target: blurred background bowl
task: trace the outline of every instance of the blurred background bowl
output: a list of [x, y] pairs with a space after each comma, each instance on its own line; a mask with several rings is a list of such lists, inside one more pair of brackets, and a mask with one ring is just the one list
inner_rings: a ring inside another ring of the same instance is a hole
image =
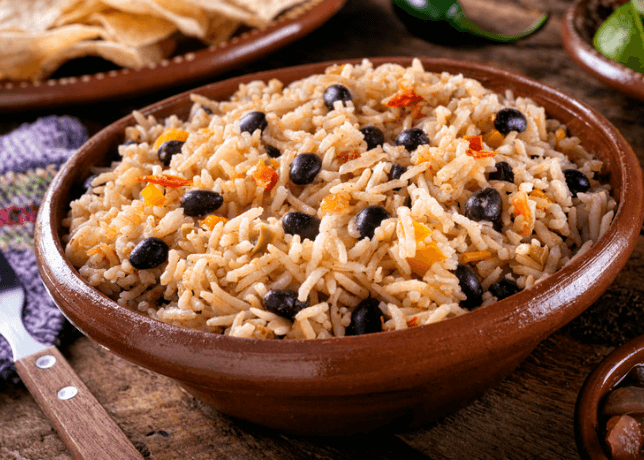
[[[541, 283], [494, 304], [439, 323], [405, 330], [322, 340], [250, 340], [190, 330], [166, 324], [120, 306], [87, 284], [65, 257], [61, 237], [66, 231], [62, 225], [74, 189], [84, 182], [92, 165], [106, 164], [124, 138], [124, 128], [135, 123], [132, 116], [121, 119], [95, 135], [64, 166], [54, 180], [39, 210], [36, 235], [36, 250], [43, 281], [66, 317], [82, 332], [117, 355], [143, 367], [171, 377], [188, 392], [226, 414], [277, 429], [306, 434], [343, 435], [364, 432], [392, 424], [413, 425], [445, 415], [465, 405], [511, 373], [543, 339], [581, 313], [607, 289], [626, 262], [635, 245], [644, 218], [641, 169], [629, 145], [607, 120], [585, 105], [560, 92], [529, 78], [486, 65], [443, 59], [420, 58], [427, 71], [461, 73], [500, 93], [509, 89], [517, 95], [528, 96], [545, 108], [548, 116], [565, 122], [571, 135], [579, 136], [585, 148], [602, 158], [618, 205], [612, 226], [590, 250]], [[219, 82], [195, 90], [215, 100], [228, 99], [241, 83], [277, 78], [286, 83], [323, 71], [331, 61], [253, 74]], [[174, 113], [185, 120], [191, 105], [187, 92], [142, 109], [142, 113], [161, 119]], [[390, 61], [409, 66], [412, 58], [372, 58], [374, 66]]]
[[575, 438], [579, 453], [583, 460], [611, 460], [603, 440], [606, 420], [600, 415], [600, 410], [605, 398], [610, 390], [620, 383], [634, 366], [644, 364], [644, 336], [639, 336], [616, 349], [603, 359], [587, 378], [582, 387], [576, 404], [574, 417], [575, 431]]
[[593, 46], [593, 38], [598, 28], [611, 13], [618, 7], [624, 4], [629, 0], [577, 0], [568, 10], [563, 18], [561, 33], [563, 45], [567, 53], [580, 68], [612, 88], [634, 98], [644, 101], [644, 75], [629, 68], [599, 53]]

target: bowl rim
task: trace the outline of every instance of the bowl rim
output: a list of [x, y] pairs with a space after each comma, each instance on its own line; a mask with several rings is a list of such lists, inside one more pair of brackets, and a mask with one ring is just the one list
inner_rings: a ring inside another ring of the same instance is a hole
[[618, 384], [635, 365], [644, 363], [644, 335], [641, 335], [616, 348], [601, 360], [599, 364], [594, 368], [583, 383], [576, 402], [574, 413], [574, 420], [575, 440], [581, 457], [585, 460], [612, 460], [606, 454], [601, 440], [599, 436], [599, 411], [600, 405], [607, 393]]
[[[545, 101], [573, 115], [582, 114], [586, 117], [582, 124], [591, 125], [601, 130], [604, 139], [617, 149], [616, 168], [623, 181], [616, 197], [618, 205], [611, 227], [591, 249], [537, 285], [496, 303], [446, 321], [399, 331], [389, 331], [361, 336], [308, 340], [299, 339], [267, 340], [238, 338], [188, 329], [164, 323], [120, 306], [89, 285], [65, 257], [54, 217], [57, 207], [69, 204], [61, 202], [60, 193], [56, 193], [82, 157], [97, 144], [134, 120], [130, 114], [105, 128], [90, 139], [60, 170], [48, 190], [39, 211], [36, 229], [36, 250], [38, 265], [45, 285], [54, 299], [63, 294], [57, 283], [66, 283], [65, 293], [73, 296], [61, 310], [76, 327], [100, 343], [109, 333], [127, 342], [127, 336], [112, 325], [123, 321], [128, 329], [165, 338], [173, 343], [180, 343], [188, 353], [208, 346], [210, 355], [248, 353], [321, 356], [329, 351], [342, 354], [349, 344], [354, 345], [351, 357], [368, 357], [372, 354], [391, 355], [395, 348], [430, 336], [435, 337], [437, 347], [462, 336], [462, 326], [473, 322], [490, 327], [473, 327], [473, 337], [488, 331], [491, 342], [497, 342], [512, 333], [508, 325], [522, 329], [536, 326], [539, 330], [533, 346], [583, 311], [608, 287], [632, 252], [644, 218], [642, 176], [639, 164], [631, 148], [616, 128], [597, 112], [585, 104], [557, 90], [525, 76], [486, 64], [446, 59], [418, 57], [424, 65], [434, 65], [454, 73], [452, 69], [483, 82], [487, 79], [501, 79], [539, 91], [541, 104]], [[303, 78], [335, 64], [359, 64], [363, 58], [328, 61], [254, 73], [217, 82], [173, 96], [140, 110], [141, 114], [161, 113], [181, 101], [189, 101], [189, 94], [213, 91], [227, 85], [235, 88], [241, 83], [259, 79], [266, 81], [278, 72], [291, 72]], [[145, 349], [144, 354], [147, 368], [162, 367], [164, 359], [186, 371], [199, 375], [204, 372], [203, 365], [193, 361], [178, 358], [163, 350]], [[110, 331], [101, 330], [95, 320], [79, 318], [74, 301], [87, 301], [110, 322], [100, 325]], [[413, 56], [368, 58], [374, 66], [391, 62], [409, 66]], [[601, 283], [601, 292], [595, 293], [581, 305], [577, 298], [591, 285], [595, 286]], [[590, 279], [589, 272], [599, 267], [606, 272], [603, 280]], [[385, 337], [392, 350], [382, 350], [381, 341]], [[114, 353], [123, 356], [127, 353], [125, 348], [113, 348]], [[321, 367], [310, 371], [318, 375], [328, 370]], [[576, 273], [584, 273], [585, 277], [570, 277]], [[626, 210], [626, 203], [635, 208]]]
[[561, 27], [562, 42], [565, 50], [575, 63], [588, 73], [607, 85], [631, 97], [644, 101], [644, 75], [621, 64], [601, 54], [592, 46], [582, 39], [575, 26], [576, 18], [583, 16], [585, 8], [590, 0], [578, 0], [569, 7], [564, 15]]

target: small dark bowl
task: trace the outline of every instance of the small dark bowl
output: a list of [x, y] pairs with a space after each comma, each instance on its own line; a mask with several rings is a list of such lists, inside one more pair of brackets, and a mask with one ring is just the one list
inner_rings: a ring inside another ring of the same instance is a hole
[[593, 46], [593, 38], [598, 28], [609, 15], [618, 7], [624, 4], [629, 0], [577, 0], [567, 11], [563, 19], [561, 32], [564, 48], [575, 63], [588, 73], [612, 88], [631, 97], [644, 101], [644, 75], [629, 68], [599, 53]]
[[[124, 139], [124, 128], [135, 123], [133, 116], [124, 117], [95, 135], [62, 167], [43, 200], [37, 221], [36, 246], [39, 267], [47, 289], [71, 322], [86, 335], [131, 362], [175, 379], [188, 392], [227, 414], [278, 429], [310, 434], [341, 435], [363, 432], [395, 423], [400, 425], [417, 424], [455, 411], [510, 374], [543, 339], [580, 314], [607, 289], [632, 253], [644, 218], [642, 178], [639, 164], [627, 142], [607, 120], [583, 103], [529, 78], [487, 65], [443, 59], [422, 58], [426, 71], [444, 71], [476, 79], [497, 93], [509, 89], [518, 95], [528, 96], [545, 108], [548, 115], [567, 124], [570, 134], [579, 136], [586, 148], [602, 158], [618, 205], [612, 226], [590, 250], [539, 284], [496, 303], [446, 321], [406, 330], [318, 340], [250, 340], [191, 330], [166, 324], [120, 306], [87, 284], [64, 256], [62, 219], [67, 215], [73, 188], [84, 181], [91, 165], [101, 164]], [[219, 82], [195, 90], [215, 100], [226, 100], [242, 83], [277, 78], [286, 83], [325, 71], [332, 61], [253, 74]], [[173, 114], [185, 119], [191, 105], [187, 92], [141, 110], [144, 115], [153, 114], [158, 120]], [[410, 65], [412, 57], [372, 58], [374, 66], [387, 62]], [[346, 61], [357, 65], [361, 60]]]
[[611, 460], [605, 447], [605, 443], [601, 437], [604, 429], [599, 412], [601, 405], [609, 391], [615, 387], [629, 372], [635, 365], [644, 363], [644, 336], [639, 336], [614, 350], [593, 370], [584, 383], [577, 399], [574, 418], [575, 438], [579, 453], [583, 460]]

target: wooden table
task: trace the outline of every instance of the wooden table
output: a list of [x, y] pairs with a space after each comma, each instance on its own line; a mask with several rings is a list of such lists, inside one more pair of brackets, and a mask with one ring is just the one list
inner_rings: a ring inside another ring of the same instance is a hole
[[[640, 279], [644, 272], [644, 239], [641, 235], [632, 257], [611, 288], [578, 319], [542, 343], [516, 371], [469, 406], [444, 419], [416, 429], [369, 436], [336, 439], [296, 437], [233, 420], [209, 408], [185, 393], [171, 380], [123, 361], [80, 335], [61, 349], [73, 367], [145, 457], [156, 460], [183, 459], [361, 459], [552, 459], [578, 459], [573, 433], [573, 411], [578, 391], [590, 371], [612, 348], [644, 332], [644, 291]], [[223, 77], [284, 66], [325, 60], [375, 56], [415, 55], [453, 58], [489, 63], [536, 79], [565, 92], [597, 109], [618, 128], [644, 161], [644, 104], [612, 91], [578, 69], [563, 50], [560, 37], [561, 19], [571, 0], [462, 0], [464, 7], [493, 9], [483, 18], [491, 24], [502, 25], [503, 6], [522, 5], [551, 13], [550, 21], [540, 32], [522, 41], [507, 45], [486, 43], [462, 47], [438, 46], [411, 36], [393, 13], [389, 0], [348, 0], [343, 9], [317, 31], [265, 59]], [[49, 422], [23, 385], [17, 385], [0, 391], [0, 460], [67, 460], [72, 459]], [[186, 88], [180, 88], [124, 102], [0, 116], [0, 133], [48, 113], [78, 115], [92, 133], [133, 110]]]

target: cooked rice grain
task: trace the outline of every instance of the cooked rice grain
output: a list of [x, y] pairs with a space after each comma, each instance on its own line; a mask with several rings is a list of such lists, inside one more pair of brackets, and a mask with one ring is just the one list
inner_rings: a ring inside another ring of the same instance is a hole
[[[484, 307], [497, 300], [487, 289], [507, 276], [524, 289], [541, 281], [590, 248], [609, 228], [616, 206], [608, 186], [597, 182], [603, 165], [557, 120], [548, 119], [544, 109], [526, 98], [493, 93], [474, 80], [458, 75], [425, 72], [418, 59], [406, 68], [391, 63], [374, 68], [367, 59], [359, 65], [338, 65], [287, 86], [276, 80], [243, 84], [229, 101], [213, 101], [195, 94], [189, 120], [173, 116], [161, 121], [134, 111], [135, 126], [125, 128], [126, 143], [118, 148], [121, 160], [106, 168], [96, 168], [90, 192], [73, 202], [67, 220], [66, 255], [89, 283], [124, 306], [171, 324], [244, 338], [320, 338], [345, 336], [355, 307], [368, 296], [379, 300], [384, 330], [404, 329], [437, 322], [468, 312], [458, 304], [465, 299], [453, 270], [465, 260], [482, 281]], [[465, 137], [490, 135], [496, 113], [507, 106], [518, 110], [527, 118], [527, 130], [507, 134], [494, 148], [484, 143], [482, 156]], [[192, 188], [219, 192], [225, 200], [211, 226], [184, 214], [180, 197]], [[465, 202], [475, 191], [489, 186], [499, 191], [504, 207], [499, 222], [473, 221], [464, 215]], [[168, 261], [152, 269], [136, 270], [128, 260], [135, 244], [151, 236], [161, 238], [169, 247]], [[289, 319], [265, 310], [262, 299], [269, 290], [289, 289], [309, 305]], [[290, 164], [298, 153], [312, 152], [320, 157], [323, 168], [310, 184], [296, 186], [289, 179]], [[190, 133], [180, 153], [165, 168], [152, 146], [167, 127]], [[280, 223], [285, 214], [296, 210], [320, 218], [319, 234], [313, 240], [286, 233]], [[154, 205], [146, 203], [139, 177], [166, 174], [192, 180], [192, 187], [155, 186], [162, 199]], [[374, 232], [374, 238], [361, 238], [355, 215], [369, 204], [383, 206], [390, 215]], [[410, 128], [422, 128], [430, 142], [410, 152], [394, 143], [399, 133]], [[353, 101], [327, 109], [323, 101], [323, 91], [333, 83], [348, 87]], [[566, 185], [565, 169], [578, 169], [590, 179], [590, 190], [573, 196]], [[267, 128], [251, 133], [240, 131], [239, 120], [252, 110], [266, 113]], [[369, 150], [360, 129], [371, 125], [383, 131], [385, 143]], [[500, 160], [510, 164], [515, 177], [513, 182], [488, 179]], [[385, 105], [411, 90], [423, 101], [403, 108]], [[277, 176], [270, 188], [257, 179], [258, 165]], [[393, 163], [407, 169], [397, 179], [389, 180]], [[282, 153], [275, 159], [266, 154], [268, 144]]]

